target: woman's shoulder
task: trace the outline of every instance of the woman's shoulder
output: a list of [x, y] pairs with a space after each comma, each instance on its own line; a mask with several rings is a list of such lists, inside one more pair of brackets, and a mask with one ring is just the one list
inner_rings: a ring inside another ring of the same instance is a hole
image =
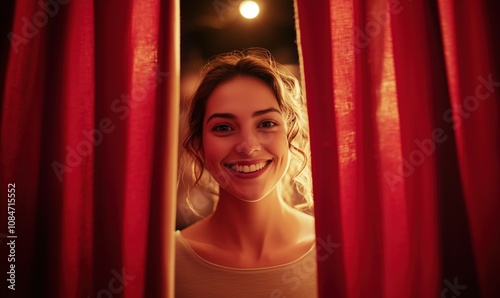
[[210, 235], [209, 237], [209, 232], [206, 224], [207, 218], [205, 218], [185, 228], [181, 231], [179, 231], [180, 236], [188, 243], [195, 246], [209, 243]]
[[301, 242], [309, 244], [313, 244], [315, 240], [315, 221], [314, 217], [310, 215], [296, 209], [291, 209], [291, 213], [295, 219], [296, 223], [299, 228], [297, 232], [298, 242]]
[[178, 236], [187, 246], [191, 250], [197, 255], [203, 258], [212, 255], [224, 255], [225, 251], [221, 250], [221, 248], [217, 246], [213, 239], [210, 229], [206, 226], [207, 217], [193, 224], [178, 232]]

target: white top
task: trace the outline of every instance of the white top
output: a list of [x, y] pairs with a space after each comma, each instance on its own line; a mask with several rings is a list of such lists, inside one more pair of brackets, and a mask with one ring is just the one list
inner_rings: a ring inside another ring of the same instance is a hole
[[317, 296], [316, 253], [315, 245], [306, 253], [294, 261], [285, 264], [260, 268], [235, 268], [218, 265], [202, 258], [193, 250], [182, 236], [180, 231], [175, 231], [175, 238], [176, 252], [175, 298], [207, 298], [211, 297], [218, 298], [262, 297], [313, 298]]

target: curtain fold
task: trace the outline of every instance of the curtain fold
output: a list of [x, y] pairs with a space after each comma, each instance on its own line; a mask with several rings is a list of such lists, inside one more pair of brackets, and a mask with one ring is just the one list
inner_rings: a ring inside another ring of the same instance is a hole
[[[447, 120], [452, 119], [454, 124], [453, 128], [456, 136], [457, 153], [462, 185], [465, 198], [464, 204], [470, 225], [470, 231], [479, 283], [482, 293], [491, 297], [495, 295], [495, 286], [500, 280], [493, 268], [500, 263], [500, 258], [496, 252], [498, 248], [498, 237], [492, 240], [493, 226], [498, 226], [500, 222], [496, 213], [500, 208], [500, 186], [498, 182], [500, 175], [500, 141], [499, 126], [500, 99], [499, 90], [500, 84], [498, 62], [495, 67], [495, 53], [493, 49], [498, 49], [498, 36], [493, 33], [500, 25], [498, 19], [488, 18], [488, 9], [498, 12], [500, 6], [492, 7], [489, 1], [481, 1], [474, 3], [447, 1], [439, 1], [440, 13], [447, 72], [448, 85], [451, 101], [451, 110], [444, 115]], [[462, 22], [465, 17], [468, 22]]]
[[[177, 164], [177, 123], [179, 99], [179, 2], [158, 0], [113, 2], [112, 1], [17, 1], [13, 9], [12, 24], [8, 31], [9, 45], [4, 56], [1, 135], [2, 188], [6, 189], [8, 183], [15, 183], [15, 230], [15, 262], [2, 258], [2, 269], [15, 264], [15, 294], [19, 297], [144, 297], [173, 297], [173, 244], [175, 183]], [[7, 200], [1, 202], [1, 221], [7, 226]], [[11, 297], [13, 292], [2, 282], [1, 297]], [[7, 235], [3, 234], [1, 252], [6, 257], [9, 252], [5, 243]]]
[[[67, 37], [66, 42], [61, 45], [63, 54], [62, 59], [71, 63], [56, 64], [62, 65], [61, 95], [57, 97], [62, 99], [61, 104], [62, 109], [60, 131], [62, 137], [59, 141], [59, 154], [65, 152], [65, 148], [72, 148], [86, 150], [91, 148], [83, 148], [89, 143], [82, 143], [81, 135], [74, 132], [93, 132], [95, 117], [94, 58], [94, 29], [93, 2], [77, 2], [67, 8], [67, 26], [62, 35]], [[60, 283], [68, 286], [58, 288], [58, 295], [64, 297], [72, 296], [84, 289], [92, 288], [92, 280], [86, 272], [92, 272], [93, 249], [93, 222], [87, 219], [93, 218], [93, 199], [94, 185], [93, 181], [94, 161], [93, 153], [81, 158], [80, 164], [72, 168], [71, 173], [67, 172], [68, 178], [65, 173], [58, 172], [58, 179], [62, 189], [60, 200], [61, 207], [60, 237], [61, 249], [59, 257], [54, 263], [59, 265]], [[81, 282], [78, 284], [72, 281], [75, 277]], [[53, 163], [55, 168], [59, 169], [59, 165]], [[47, 148], [53, 147], [51, 144], [46, 144]], [[79, 162], [76, 155], [74, 163]], [[72, 34], [81, 30], [81, 34]], [[46, 72], [45, 76], [52, 77]], [[54, 86], [54, 90], [59, 89]]]
[[[315, 193], [315, 206], [323, 206], [328, 212], [328, 216], [315, 216], [316, 238], [327, 244], [326, 247], [319, 245], [322, 249], [318, 249], [317, 253], [322, 262], [318, 262], [317, 270], [318, 274], [318, 285], [320, 297], [345, 297], [345, 272], [343, 256], [345, 252], [344, 247], [337, 247], [343, 238], [340, 221], [341, 213], [339, 201], [331, 199], [339, 196], [340, 188], [337, 156], [339, 152], [336, 137], [336, 128], [334, 102], [334, 90], [331, 86], [333, 81], [332, 67], [333, 59], [330, 44], [330, 26], [329, 5], [327, 1], [317, 1], [314, 6], [309, 3], [297, 1], [295, 6], [296, 20], [299, 24], [297, 32], [297, 38], [300, 43], [299, 54], [302, 58], [302, 78], [305, 78], [304, 90], [306, 90], [307, 98], [322, 98], [314, 105], [308, 103], [311, 149], [311, 156], [321, 156], [321, 158], [312, 158], [313, 185]], [[315, 40], [322, 40], [327, 46], [317, 46]], [[317, 168], [329, 169], [328, 172], [320, 172]], [[321, 134], [315, 134], [314, 131], [321, 131]]]
[[381, 0], [365, 1], [323, 0], [311, 5], [306, 1], [296, 0], [296, 8], [301, 60], [309, 114], [318, 245], [321, 254], [321, 240], [332, 235], [338, 247], [328, 259], [318, 258], [318, 284], [320, 297], [450, 297], [495, 297], [493, 284], [498, 284], [498, 275], [493, 272], [500, 263], [495, 251], [500, 250], [500, 239], [493, 227], [498, 225], [500, 195], [498, 183], [500, 164], [498, 160], [499, 143], [498, 61], [493, 53], [498, 47], [498, 21], [490, 10], [499, 6], [487, 1], [461, 2], [444, 0], [436, 2]]

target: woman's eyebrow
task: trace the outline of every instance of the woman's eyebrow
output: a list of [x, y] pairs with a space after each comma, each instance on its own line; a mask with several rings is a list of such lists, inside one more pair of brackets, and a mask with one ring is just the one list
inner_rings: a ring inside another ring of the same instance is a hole
[[[230, 119], [234, 119], [238, 118], [233, 114], [229, 113], [214, 113], [208, 118], [206, 122], [208, 123], [212, 118], [219, 118]], [[267, 109], [256, 111], [251, 115], [254, 117], [260, 116], [271, 112], [275, 112], [281, 114], [281, 112], [277, 109], [272, 107]]]
[[281, 114], [281, 112], [277, 109], [272, 107], [264, 110], [257, 111], [253, 113], [253, 117], [256, 117], [267, 113], [274, 112]]
[[228, 113], [214, 113], [208, 118], [206, 122], [208, 123], [212, 118], [219, 118], [232, 119], [236, 119], [236, 116], [232, 114]]

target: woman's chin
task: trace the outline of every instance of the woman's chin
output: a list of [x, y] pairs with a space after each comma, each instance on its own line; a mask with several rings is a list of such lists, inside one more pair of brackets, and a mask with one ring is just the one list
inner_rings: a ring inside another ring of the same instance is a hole
[[251, 189], [247, 191], [234, 191], [236, 192], [226, 191], [230, 194], [237, 199], [241, 201], [252, 203], [253, 202], [258, 202], [262, 200], [266, 197], [271, 193], [271, 190], [266, 192], [262, 191], [255, 191], [255, 189]]
[[253, 197], [245, 196], [238, 196], [236, 198], [242, 201], [250, 203], [261, 201], [265, 196], [258, 197], [252, 196]]
[[241, 201], [250, 202], [258, 201], [261, 197], [256, 195], [255, 193], [234, 192], [229, 192], [230, 196], [228, 197], [233, 197], [233, 198]]

